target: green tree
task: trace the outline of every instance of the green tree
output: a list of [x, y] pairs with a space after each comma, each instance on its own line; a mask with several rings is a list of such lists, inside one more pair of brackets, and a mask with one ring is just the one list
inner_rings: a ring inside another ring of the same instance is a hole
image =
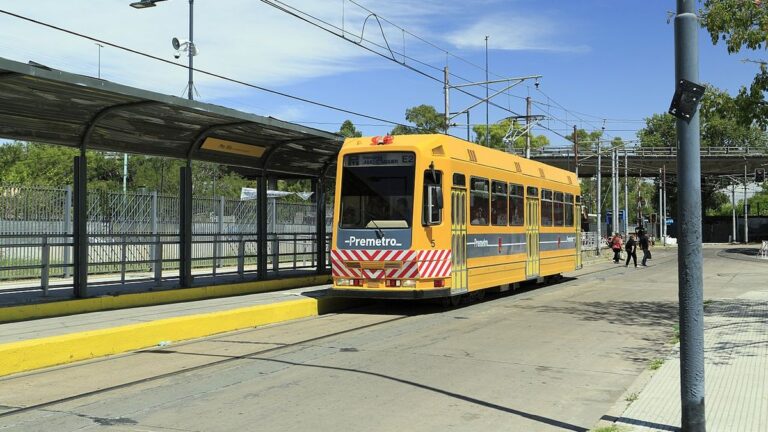
[[418, 106], [406, 109], [405, 119], [415, 126], [398, 125], [389, 133], [392, 135], [417, 134], [427, 134], [444, 133], [446, 130], [446, 124], [444, 116], [436, 110], [433, 106], [423, 104]]
[[347, 138], [360, 137], [362, 136], [362, 132], [356, 129], [353, 123], [349, 120], [345, 120], [340, 127], [339, 134]]
[[[707, 29], [714, 45], [724, 42], [729, 53], [733, 54], [738, 53], [743, 49], [756, 50], [766, 49], [768, 41], [768, 6], [762, 0], [704, 0], [704, 7], [700, 12], [702, 25]], [[765, 99], [765, 94], [768, 89], [768, 69], [764, 61], [756, 61], [760, 68], [749, 87], [742, 86], [734, 102], [739, 108], [738, 122], [744, 126], [756, 124], [764, 130], [768, 125], [768, 106]]]
[[[699, 110], [701, 117], [701, 147], [725, 147], [729, 146], [748, 147], [764, 147], [766, 143], [766, 132], [755, 124], [746, 124], [741, 121], [742, 111], [737, 100], [724, 91], [708, 85], [700, 105]], [[646, 119], [646, 126], [637, 133], [641, 147], [674, 147], [676, 143], [676, 119], [665, 112], [664, 114], [655, 114]]]
[[574, 142], [574, 134], [578, 144], [579, 150], [584, 150], [595, 149], [597, 141], [602, 138], [602, 131], [598, 131], [588, 132], [583, 129], [577, 129], [575, 132], [568, 135], [566, 137], [569, 141]]
[[640, 146], [645, 147], [674, 147], [676, 144], [676, 136], [675, 117], [666, 113], [661, 114], [655, 114], [645, 119], [646, 123], [645, 127], [637, 132], [637, 136], [640, 142]]
[[[516, 149], [525, 149], [526, 134], [522, 134], [523, 127], [515, 120], [507, 118], [495, 123], [489, 125], [489, 147], [503, 151], [507, 151], [507, 145], [503, 139], [512, 130], [517, 131], [512, 147]], [[485, 146], [486, 133], [486, 129], [484, 125], [475, 125], [472, 130], [475, 134], [475, 143]], [[549, 144], [548, 138], [543, 135], [533, 135], [531, 138], [531, 147], [535, 149], [543, 147]]]

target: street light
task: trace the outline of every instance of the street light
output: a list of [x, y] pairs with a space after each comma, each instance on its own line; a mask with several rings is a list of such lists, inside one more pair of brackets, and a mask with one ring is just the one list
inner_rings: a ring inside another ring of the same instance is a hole
[[[188, 99], [193, 101], [193, 57], [197, 55], [198, 51], [193, 41], [193, 8], [194, 0], [189, 0], [189, 36], [188, 41], [173, 38], [172, 45], [176, 51], [175, 58], [180, 58], [180, 51], [186, 52], [188, 56], [188, 68], [189, 72], [188, 85]], [[155, 7], [157, 2], [164, 1], [167, 0], [142, 0], [130, 3], [130, 6], [138, 9], [142, 9], [150, 7]]]
[[142, 0], [140, 1], [134, 2], [130, 4], [130, 6], [135, 8], [140, 9], [151, 7], [155, 7], [157, 2], [164, 1], [166, 0]]

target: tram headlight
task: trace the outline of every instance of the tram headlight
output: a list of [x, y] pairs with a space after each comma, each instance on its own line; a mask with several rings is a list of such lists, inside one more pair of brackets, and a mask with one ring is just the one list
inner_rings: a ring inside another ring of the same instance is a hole
[[362, 285], [362, 281], [358, 279], [342, 278], [337, 278], [336, 281], [336, 285], [341, 286], [360, 286]]

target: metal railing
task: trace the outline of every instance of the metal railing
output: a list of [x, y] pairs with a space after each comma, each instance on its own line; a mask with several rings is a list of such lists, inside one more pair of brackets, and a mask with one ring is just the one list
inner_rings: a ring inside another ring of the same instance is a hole
[[[764, 156], [768, 155], [768, 148], [760, 147], [702, 147], [699, 153], [703, 156]], [[625, 146], [619, 150], [622, 155], [626, 149], [628, 157], [649, 157], [676, 156], [677, 152], [676, 147], [653, 147]], [[536, 149], [531, 149], [531, 157], [537, 157], [569, 158], [575, 156], [573, 146], [567, 147], [544, 147]], [[597, 156], [596, 149], [583, 149], [579, 148], [579, 157]], [[515, 154], [522, 154], [522, 150], [515, 148]], [[611, 148], [606, 146], [601, 149], [605, 152]]]
[[[96, 191], [88, 195], [88, 273], [103, 282], [119, 282], [147, 280], [159, 281], [178, 278], [179, 258], [179, 197], [149, 193], [113, 193]], [[50, 285], [71, 286], [73, 246], [72, 229], [72, 188], [47, 188], [0, 186], [0, 290], [36, 285], [47, 294]], [[211, 276], [232, 275], [242, 277], [257, 271], [257, 205], [255, 200], [193, 197], [192, 264], [194, 276]], [[268, 202], [267, 241], [268, 271], [317, 269], [316, 207], [314, 203], [283, 202], [271, 198]], [[326, 231], [331, 232], [332, 214], [326, 213]], [[326, 242], [326, 270], [329, 265]]]

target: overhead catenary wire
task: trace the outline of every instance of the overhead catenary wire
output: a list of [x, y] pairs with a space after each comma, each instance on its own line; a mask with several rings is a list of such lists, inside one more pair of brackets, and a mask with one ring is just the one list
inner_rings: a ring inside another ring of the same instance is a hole
[[[397, 122], [331, 105], [257, 85], [216, 73], [196, 68], [191, 68], [194, 72], [220, 79], [226, 81], [273, 94], [344, 113], [360, 117], [387, 123], [391, 125], [398, 125], [407, 126], [402, 123]], [[111, 42], [41, 21], [8, 11], [0, 9], [0, 13], [78, 37], [82, 38], [154, 60], [185, 69], [189, 69], [189, 66], [181, 65], [169, 60]]]
[[[260, 0], [264, 3], [358, 46], [411, 70], [436, 82], [444, 83], [442, 79], [431, 75], [410, 65], [406, 64], [406, 59], [439, 72], [443, 70], [435, 66], [405, 54], [405, 41], [403, 41], [403, 52], [399, 53], [391, 48], [381, 23], [382, 21], [401, 31], [403, 38], [407, 34], [439, 51], [445, 53], [446, 57], [450, 56], [482, 70], [486, 69], [424, 38], [419, 36], [353, 0], [346, 0], [370, 14], [365, 18], [363, 29], [357, 42], [346, 37], [349, 31], [344, 28], [344, 17], [342, 17], [342, 27], [338, 26], [280, 0]], [[364, 32], [365, 24], [371, 16], [375, 17], [386, 46], [377, 43], [365, 38]], [[591, 124], [595, 129], [599, 129], [605, 132], [604, 128], [595, 127], [593, 123], [578, 116], [577, 114], [600, 119], [596, 116], [583, 114], [566, 108], [547, 95], [541, 92], [556, 104], [562, 110], [567, 113], [571, 113], [583, 123]], [[494, 107], [511, 113], [519, 117], [523, 117], [509, 107], [504, 107], [493, 102], [488, 102]], [[389, 56], [364, 45], [362, 41], [387, 51]], [[541, 124], [540, 127], [568, 140], [569, 138]], [[449, 71], [449, 76], [468, 82], [469, 80]], [[482, 98], [461, 89], [456, 89], [478, 100], [482, 100]], [[508, 96], [525, 99], [519, 96], [507, 92]], [[397, 56], [403, 57], [403, 61], [398, 61]], [[614, 137], [610, 134], [606, 134], [609, 138]], [[500, 75], [493, 73], [494, 76], [500, 77]]]
[[[427, 78], [439, 83], [443, 84], [443, 79], [431, 75], [404, 62], [398, 61], [395, 57], [398, 55], [420, 65], [442, 72], [442, 69], [412, 57], [391, 49], [388, 45], [384, 46], [368, 39], [361, 35], [360, 40], [361, 42], [357, 42], [345, 36], [349, 31], [279, 0], [261, 0], [262, 2], [305, 22], [366, 50], [372, 53], [380, 56]], [[494, 107], [518, 116], [521, 115], [517, 112], [509, 109], [494, 102], [488, 102]], [[390, 56], [375, 50], [361, 43], [363, 40], [372, 45], [390, 52]], [[483, 98], [459, 87], [458, 91], [477, 100], [482, 100]], [[471, 80], [457, 75], [453, 73], [449, 73], [449, 75], [466, 82], [471, 82]], [[318, 22], [324, 24], [319, 26]]]

